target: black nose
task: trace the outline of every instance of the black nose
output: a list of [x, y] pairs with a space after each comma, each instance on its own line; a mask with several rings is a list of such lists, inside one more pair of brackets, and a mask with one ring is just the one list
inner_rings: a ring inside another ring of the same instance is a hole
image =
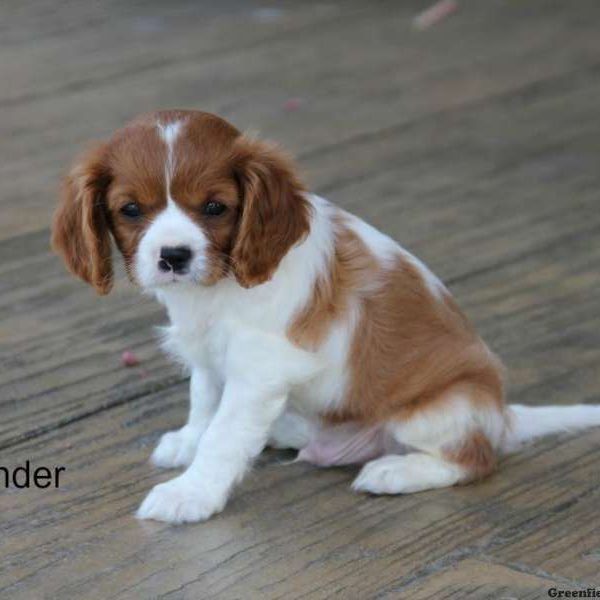
[[184, 273], [192, 256], [192, 252], [189, 247], [185, 246], [169, 247], [161, 247], [160, 258], [158, 265], [159, 269], [164, 272], [172, 271], [175, 273]]

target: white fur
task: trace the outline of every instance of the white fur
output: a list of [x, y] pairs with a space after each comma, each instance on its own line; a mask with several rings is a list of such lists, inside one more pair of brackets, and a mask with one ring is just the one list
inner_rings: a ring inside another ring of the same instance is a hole
[[[135, 270], [137, 279], [145, 290], [154, 290], [159, 286], [166, 286], [176, 283], [191, 283], [198, 284], [208, 273], [209, 266], [206, 254], [208, 243], [205, 233], [173, 202], [169, 202], [166, 207], [153, 221], [144, 234], [138, 246], [135, 259]], [[188, 273], [178, 274], [171, 271], [165, 273], [158, 269], [161, 248], [165, 246], [188, 246], [193, 254]]]
[[[161, 466], [176, 466], [191, 463], [185, 474], [154, 489], [137, 512], [139, 517], [178, 522], [201, 520], [222, 509], [233, 485], [238, 481], [267, 442], [272, 426], [283, 413], [288, 399], [293, 395], [296, 403], [311, 392], [310, 381], [319, 382], [319, 375], [331, 378], [327, 357], [315, 355], [291, 345], [286, 334], [289, 323], [310, 297], [313, 282], [326, 267], [333, 251], [332, 207], [322, 199], [310, 197], [314, 210], [309, 234], [306, 240], [288, 252], [270, 282], [248, 289], [243, 288], [233, 279], [225, 279], [208, 288], [179, 281], [169, 285], [154, 284], [157, 297], [166, 305], [171, 323], [165, 330], [165, 348], [195, 372], [210, 372], [217, 388], [223, 387], [222, 396], [208, 427], [198, 426], [193, 415], [199, 412], [204, 416], [197, 421], [204, 423], [209, 409], [194, 410], [196, 399], [192, 388], [192, 408], [188, 425], [179, 431], [164, 435], [152, 459]], [[149, 248], [165, 245], [170, 229], [154, 222], [139, 246], [138, 264], [152, 264], [146, 258]], [[346, 353], [334, 341], [330, 363], [340, 371]], [[320, 395], [334, 393], [331, 384], [315, 383]], [[175, 244], [190, 243], [183, 227], [184, 240]]]
[[446, 404], [444, 411], [421, 411], [418, 416], [400, 424], [388, 425], [390, 431], [397, 441], [422, 451], [401, 456], [390, 455], [371, 461], [364, 466], [353, 484], [353, 490], [381, 494], [397, 494], [414, 492], [453, 485], [461, 481], [465, 474], [461, 467], [446, 460], [441, 456], [441, 451], [455, 446], [470, 433], [477, 431], [484, 433], [493, 447], [505, 453], [514, 452], [525, 442], [553, 433], [576, 430], [600, 425], [600, 406], [577, 405], [532, 407], [519, 405], [510, 405], [507, 410], [509, 427], [500, 412], [473, 407], [468, 399], [458, 394]]
[[152, 456], [152, 462], [156, 465], [164, 468], [183, 467], [189, 466], [194, 458], [199, 440], [209, 425], [217, 409], [220, 397], [222, 393], [222, 387], [210, 370], [197, 367], [192, 370], [190, 385], [190, 411], [187, 424], [179, 430], [164, 434]]
[[432, 489], [451, 486], [457, 483], [464, 477], [465, 473], [461, 467], [434, 455], [422, 453], [411, 453], [402, 456], [394, 455], [388, 455], [369, 462], [362, 468], [352, 486], [355, 491], [377, 494], [407, 494]]
[[344, 216], [344, 221], [347, 225], [365, 244], [378, 259], [382, 264], [389, 265], [398, 254], [399, 246], [393, 239], [379, 231], [369, 224], [352, 214], [345, 211], [340, 211]]
[[229, 379], [226, 385], [216, 414], [199, 442], [194, 459], [184, 474], [153, 489], [141, 505], [137, 514], [139, 518], [160, 520], [175, 523], [191, 522], [205, 519], [222, 510], [232, 487], [239, 482], [251, 464], [251, 460], [261, 452], [266, 443], [271, 426], [282, 413], [285, 406], [285, 395], [275, 388], [257, 386], [255, 377], [251, 375], [248, 381], [242, 376]]
[[379, 458], [368, 463], [364, 466], [353, 484], [353, 490], [381, 494], [404, 494], [454, 485], [462, 480], [467, 474], [462, 467], [444, 459], [444, 451], [455, 449], [471, 434], [477, 432], [483, 433], [494, 448], [499, 448], [505, 429], [504, 415], [493, 407], [485, 408], [473, 403], [468, 396], [455, 391], [452, 396], [444, 400], [444, 410], [433, 407], [420, 411], [413, 417], [401, 422], [388, 423], [387, 430], [399, 444], [420, 451], [409, 453], [404, 456], [390, 455]]
[[469, 397], [459, 392], [454, 392], [451, 396], [444, 400], [444, 407], [442, 411], [435, 406], [418, 411], [416, 415], [407, 420], [388, 425], [388, 430], [399, 443], [428, 452], [435, 453], [444, 448], [451, 448], [474, 432], [482, 432], [487, 438], [493, 447], [499, 447], [505, 427], [504, 416], [493, 407], [485, 408], [472, 403]]
[[167, 146], [167, 159], [165, 167], [165, 171], [167, 192], [167, 197], [171, 203], [172, 199], [170, 196], [170, 183], [175, 169], [174, 148], [177, 139], [182, 127], [182, 121], [176, 121], [165, 124], [156, 123], [161, 137]]
[[468, 398], [457, 393], [445, 403], [443, 411], [432, 409], [419, 412], [415, 417], [401, 423], [388, 424], [387, 429], [397, 442], [421, 451], [403, 456], [385, 456], [367, 463], [353, 484], [353, 489], [364, 492], [390, 494], [409, 493], [452, 485], [459, 482], [466, 475], [461, 467], [443, 459], [443, 451], [457, 447], [472, 432], [482, 432], [490, 442], [493, 448], [503, 453], [509, 453], [518, 450], [523, 443], [553, 433], [571, 431], [600, 425], [600, 406], [581, 405], [532, 407], [519, 405], [510, 405], [505, 416], [495, 409], [472, 405]]
[[[179, 207], [171, 196], [170, 185], [175, 166], [174, 146], [183, 125], [182, 120], [165, 124], [158, 122], [157, 126], [160, 136], [167, 146], [167, 156], [165, 166], [165, 197], [167, 201], [166, 207], [152, 222], [146, 231], [137, 249], [134, 266], [137, 278], [144, 289], [153, 291], [160, 287], [176, 283], [200, 283], [208, 273], [209, 267], [206, 252], [208, 248], [208, 241], [203, 231]], [[157, 269], [161, 247], [188, 246], [193, 254], [188, 273], [178, 274], [171, 271], [166, 273]]]
[[502, 449], [506, 454], [519, 449], [524, 443], [552, 433], [567, 432], [596, 426], [600, 426], [600, 406], [594, 405], [548, 406], [535, 407], [513, 404], [508, 407], [509, 425], [505, 432], [505, 436], [502, 442]]

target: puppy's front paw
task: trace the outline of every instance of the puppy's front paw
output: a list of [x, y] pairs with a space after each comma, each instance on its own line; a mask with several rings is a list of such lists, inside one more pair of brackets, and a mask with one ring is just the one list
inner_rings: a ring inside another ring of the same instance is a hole
[[226, 499], [210, 493], [196, 480], [192, 480], [184, 474], [165, 483], [155, 486], [144, 500], [137, 512], [136, 516], [140, 519], [152, 519], [177, 524], [188, 522], [196, 522], [205, 520], [223, 509]]
[[166, 468], [186, 467], [190, 465], [194, 457], [199, 440], [201, 436], [201, 431], [187, 426], [185, 426], [179, 430], [166, 433], [162, 436], [159, 443], [153, 453], [151, 459], [152, 463], [159, 467]]

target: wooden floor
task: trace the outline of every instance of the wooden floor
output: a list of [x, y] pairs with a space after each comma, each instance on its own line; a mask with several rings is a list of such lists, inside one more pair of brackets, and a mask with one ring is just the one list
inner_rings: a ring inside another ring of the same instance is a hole
[[[136, 113], [164, 106], [207, 109], [282, 143], [298, 157], [310, 186], [384, 230], [427, 261], [444, 279], [487, 340], [510, 367], [510, 401], [530, 404], [600, 402], [600, 3], [596, 0], [461, 0], [458, 12], [427, 31], [416, 31], [410, 23], [427, 2], [390, 0], [259, 3], [225, 0], [208, 7], [197, 1], [88, 2], [36, 0], [2, 5], [0, 19], [0, 465], [66, 466], [59, 490], [0, 488], [0, 599], [187, 599], [546, 598], [550, 587], [570, 590], [600, 585], [600, 432], [551, 438], [502, 463], [499, 473], [480, 485], [399, 497], [370, 498], [349, 492], [354, 469], [319, 470], [305, 465], [282, 466], [282, 454], [266, 453], [221, 515], [204, 524], [177, 528], [133, 519], [135, 509], [151, 486], [170, 477], [147, 463], [158, 435], [183, 423], [186, 412], [186, 380], [159, 352], [151, 325], [165, 321], [160, 309], [120, 278], [116, 292], [104, 299], [70, 277], [48, 250], [48, 221], [56, 200], [59, 175], [90, 139], [104, 137]], [[139, 368], [123, 369], [119, 356], [129, 348], [143, 359]]]

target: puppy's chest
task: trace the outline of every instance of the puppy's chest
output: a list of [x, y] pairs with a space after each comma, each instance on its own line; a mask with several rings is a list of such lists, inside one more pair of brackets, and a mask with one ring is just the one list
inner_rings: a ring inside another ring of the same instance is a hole
[[332, 331], [318, 352], [314, 353], [301, 348], [292, 343], [286, 334], [285, 323], [274, 322], [270, 310], [263, 310], [255, 314], [238, 305], [237, 310], [232, 310], [224, 303], [218, 306], [205, 304], [186, 305], [165, 303], [168, 309], [171, 324], [164, 329], [163, 346], [168, 353], [189, 368], [209, 368], [224, 381], [231, 375], [247, 381], [255, 386], [281, 384], [282, 389], [289, 386], [293, 399], [299, 401], [309, 413], [321, 412], [324, 406], [329, 409], [339, 403], [344, 390], [347, 343], [350, 329], [347, 325], [340, 325]]
[[164, 329], [163, 348], [177, 360], [189, 368], [207, 366], [218, 372], [223, 372], [225, 359], [230, 342], [227, 328], [221, 320], [217, 321], [196, 319], [185, 323], [172, 320], [170, 325]]
[[257, 318], [242, 309], [232, 310], [224, 305], [210, 309], [184, 310], [179, 306], [169, 307], [170, 325], [164, 329], [163, 348], [187, 367], [208, 367], [223, 379], [229, 374], [233, 363], [245, 375], [264, 370], [256, 364], [260, 355], [267, 355], [270, 360], [263, 359], [264, 363], [271, 362], [271, 368], [280, 369], [280, 354], [277, 349], [284, 337], [278, 329], [269, 326], [268, 320]]

